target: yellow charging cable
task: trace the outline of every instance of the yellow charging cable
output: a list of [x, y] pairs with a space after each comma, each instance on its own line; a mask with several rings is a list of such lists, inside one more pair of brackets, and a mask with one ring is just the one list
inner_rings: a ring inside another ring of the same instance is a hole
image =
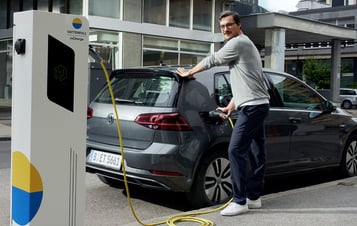
[[[171, 226], [175, 226], [175, 222], [193, 222], [198, 223], [202, 226], [214, 226], [214, 222], [210, 220], [205, 219], [196, 217], [198, 215], [206, 214], [218, 211], [226, 207], [232, 200], [232, 199], [223, 205], [217, 208], [210, 210], [191, 212], [180, 214], [175, 215], [170, 217], [165, 221], [148, 224], [143, 223], [139, 218], [136, 213], [131, 200], [128, 184], [126, 176], [126, 171], [124, 159], [125, 159], [124, 154], [122, 139], [122, 135], [120, 125], [116, 103], [108, 72], [107, 71], [103, 61], [101, 59], [100, 64], [105, 75], [111, 97], [112, 102], [114, 109], [116, 119], [117, 129], [119, 140], [121, 155], [122, 155], [121, 164], [123, 173], [124, 181], [127, 197], [128, 202], [132, 213], [137, 221], [139, 223], [144, 226], [152, 226], [161, 225], [165, 224]], [[228, 117], [230, 123], [233, 128], [233, 123], [230, 117]]]
[[232, 117], [227, 116], [229, 117], [227, 117], [229, 121], [232, 128], [234, 128], [234, 124], [231, 118]]

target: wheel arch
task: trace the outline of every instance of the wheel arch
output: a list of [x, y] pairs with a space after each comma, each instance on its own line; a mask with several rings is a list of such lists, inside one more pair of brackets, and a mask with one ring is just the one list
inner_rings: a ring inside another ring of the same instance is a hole
[[[194, 171], [193, 174], [193, 179], [194, 181], [197, 175], [197, 171], [200, 165], [205, 159], [205, 158], [213, 152], [217, 150], [226, 150], [228, 153], [228, 150], [229, 142], [219, 142], [221, 143], [216, 143], [216, 144], [210, 147], [204, 152], [202, 154], [199, 159], [199, 163], [195, 165]], [[192, 184], [191, 185], [192, 187]]]
[[[347, 154], [346, 154], [348, 147], [354, 139], [357, 143], [357, 129], [356, 129], [348, 135], [343, 146], [342, 152], [340, 152], [340, 156], [339, 161], [340, 169], [342, 173], [343, 176], [350, 176], [352, 175], [348, 175], [347, 170], [345, 167], [345, 163], [346, 159], [345, 159]], [[357, 175], [353, 175], [351, 176], [355, 176]]]
[[197, 208], [200, 208], [209, 205], [213, 205], [206, 199], [208, 198], [202, 194], [204, 193], [199, 193], [199, 192], [202, 188], [201, 180], [203, 179], [202, 176], [202, 170], [206, 167], [208, 162], [210, 162], [212, 158], [213, 159], [222, 154], [226, 155], [227, 161], [228, 159], [228, 143], [224, 142], [225, 143], [220, 143], [213, 146], [207, 149], [201, 156], [198, 164], [195, 165], [195, 170], [192, 178], [192, 182], [190, 187], [190, 191], [185, 194], [188, 199], [187, 199], [190, 204], [191, 205]]
[[345, 108], [344, 107], [346, 102], [347, 103], [350, 105], [351, 108], [353, 106], [352, 101], [349, 99], [344, 99], [341, 103], [341, 107]]

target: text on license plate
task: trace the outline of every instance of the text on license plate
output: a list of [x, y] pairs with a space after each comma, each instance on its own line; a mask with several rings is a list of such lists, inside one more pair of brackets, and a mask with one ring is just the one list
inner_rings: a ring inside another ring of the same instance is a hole
[[113, 154], [95, 150], [91, 150], [90, 155], [89, 153], [88, 160], [86, 160], [90, 163], [96, 164], [119, 170], [121, 166], [121, 156], [117, 154]]

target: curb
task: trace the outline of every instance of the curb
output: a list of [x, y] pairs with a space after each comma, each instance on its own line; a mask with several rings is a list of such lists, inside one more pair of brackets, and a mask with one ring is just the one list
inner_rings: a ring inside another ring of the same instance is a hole
[[349, 177], [333, 181], [315, 185], [310, 186], [301, 188], [294, 189], [286, 191], [275, 193], [270, 194], [262, 196], [262, 200], [268, 200], [282, 197], [287, 196], [292, 194], [296, 194], [304, 192], [307, 192], [329, 187], [338, 185], [353, 186], [357, 186], [353, 181], [357, 181], [357, 176], [353, 177]]

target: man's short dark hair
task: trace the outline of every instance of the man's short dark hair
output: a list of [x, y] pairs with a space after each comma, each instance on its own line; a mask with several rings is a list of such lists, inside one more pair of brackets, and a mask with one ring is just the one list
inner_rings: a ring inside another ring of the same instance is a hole
[[240, 16], [237, 12], [231, 11], [225, 11], [221, 13], [218, 19], [220, 22], [222, 18], [224, 18], [228, 16], [233, 16], [233, 18], [236, 24], [240, 24]]

